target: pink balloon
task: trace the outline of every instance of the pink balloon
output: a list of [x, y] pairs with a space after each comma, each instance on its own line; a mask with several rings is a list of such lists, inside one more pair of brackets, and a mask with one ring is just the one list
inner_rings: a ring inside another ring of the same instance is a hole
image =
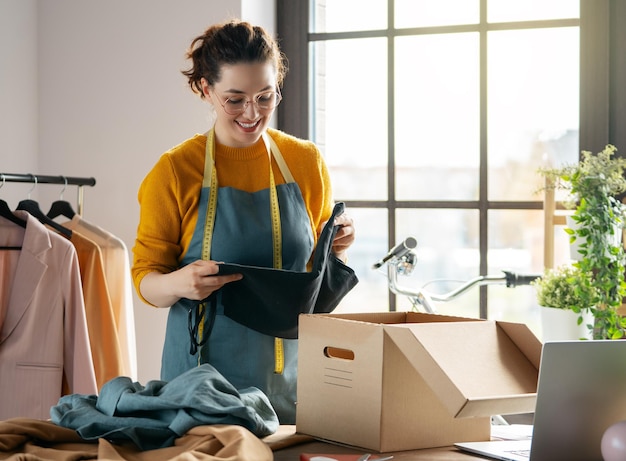
[[620, 421], [607, 428], [603, 435], [601, 442], [601, 451], [604, 461], [622, 461], [626, 460], [626, 421]]

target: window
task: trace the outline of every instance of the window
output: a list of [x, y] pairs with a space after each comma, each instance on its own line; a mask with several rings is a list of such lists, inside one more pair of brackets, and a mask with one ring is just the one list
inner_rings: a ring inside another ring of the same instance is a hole
[[[341, 311], [408, 310], [408, 300], [389, 294], [384, 274], [370, 268], [391, 246], [410, 235], [418, 240], [418, 264], [413, 275], [402, 282], [410, 287], [441, 280], [428, 286], [439, 291], [454, 288], [457, 281], [498, 272], [502, 269], [534, 273], [542, 271], [543, 229], [541, 179], [535, 170], [542, 165], [576, 161], [579, 153], [579, 113], [581, 13], [578, 2], [568, 0], [312, 0], [308, 2], [278, 1], [278, 28], [282, 46], [291, 63], [278, 122], [281, 129], [316, 141], [324, 155], [332, 176], [337, 200], [345, 201], [357, 225], [358, 238], [350, 253], [350, 263], [362, 281], [340, 306]], [[441, 312], [531, 322], [536, 313], [533, 288], [510, 289], [489, 285], [439, 307]]]

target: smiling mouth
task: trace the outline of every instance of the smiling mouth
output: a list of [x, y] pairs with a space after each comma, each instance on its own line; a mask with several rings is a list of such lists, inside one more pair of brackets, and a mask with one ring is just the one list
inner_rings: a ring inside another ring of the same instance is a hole
[[260, 121], [259, 119], [258, 121], [249, 123], [239, 122], [241, 121], [236, 121], [236, 123], [245, 129], [250, 129], [254, 128], [259, 125]]

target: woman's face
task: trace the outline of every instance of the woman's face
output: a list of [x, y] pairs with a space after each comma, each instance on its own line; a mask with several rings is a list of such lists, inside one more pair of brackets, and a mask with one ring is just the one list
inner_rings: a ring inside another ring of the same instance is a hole
[[[272, 63], [241, 63], [232, 65], [222, 65], [222, 79], [212, 87], [202, 78], [202, 86], [205, 97], [214, 105], [217, 116], [215, 124], [215, 134], [218, 141], [223, 144], [232, 147], [245, 147], [255, 144], [267, 127], [274, 112], [275, 108], [263, 109], [253, 102], [258, 99], [262, 105], [272, 93], [267, 93], [276, 91], [276, 73]], [[234, 113], [237, 107], [245, 106], [245, 110], [240, 113]]]

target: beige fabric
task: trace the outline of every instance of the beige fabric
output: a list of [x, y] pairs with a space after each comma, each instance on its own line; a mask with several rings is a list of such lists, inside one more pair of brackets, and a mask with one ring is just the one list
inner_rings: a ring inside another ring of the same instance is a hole
[[153, 450], [140, 451], [132, 445], [115, 445], [101, 438], [97, 443], [90, 443], [81, 439], [75, 431], [55, 425], [51, 422], [24, 418], [19, 418], [0, 422], [0, 460], [27, 461], [121, 460], [136, 461], [239, 461], [244, 460], [273, 461], [273, 454], [269, 447], [245, 428], [233, 425], [198, 426], [192, 429], [185, 435], [177, 439], [175, 446]]
[[277, 431], [273, 434], [264, 438], [263, 441], [275, 452], [293, 446], [315, 441], [316, 439], [308, 435], [297, 433], [295, 425], [281, 425]]

